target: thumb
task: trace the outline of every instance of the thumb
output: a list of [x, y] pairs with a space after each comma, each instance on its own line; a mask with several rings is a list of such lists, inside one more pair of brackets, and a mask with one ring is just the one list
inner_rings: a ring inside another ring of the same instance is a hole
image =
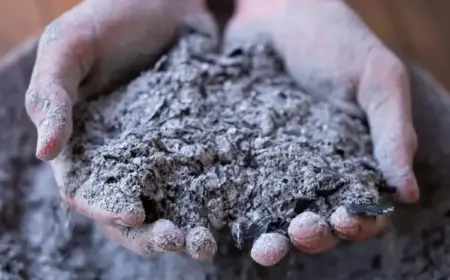
[[73, 21], [70, 17], [71, 13], [67, 13], [49, 25], [40, 38], [37, 55], [30, 82], [25, 98], [25, 105], [28, 115], [37, 128], [38, 136], [36, 155], [40, 160], [52, 160], [59, 154], [63, 146], [70, 136], [72, 131], [72, 107], [78, 96], [78, 89], [82, 76], [82, 65], [80, 65], [80, 57], [85, 57], [89, 49], [88, 41], [83, 39], [85, 28], [80, 32], [75, 32]]
[[358, 100], [367, 115], [374, 144], [374, 153], [387, 180], [390, 185], [398, 188], [398, 194], [401, 201], [409, 203], [416, 202], [420, 196], [417, 182], [413, 170], [413, 161], [417, 146], [417, 137], [413, 126], [411, 108], [411, 100], [408, 75], [405, 68], [398, 58], [386, 50], [377, 50], [370, 53], [358, 91]]
[[62, 85], [48, 80], [44, 82], [32, 82], [26, 96], [25, 101], [27, 113], [37, 129], [38, 135], [38, 139], [36, 151], [36, 156], [42, 160], [53, 160], [59, 153], [63, 146], [70, 136], [72, 132], [72, 108], [73, 104], [67, 92]]

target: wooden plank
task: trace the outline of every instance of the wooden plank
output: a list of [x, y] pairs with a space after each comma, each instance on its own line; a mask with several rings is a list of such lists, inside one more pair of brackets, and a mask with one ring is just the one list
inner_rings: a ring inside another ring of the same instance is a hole
[[[395, 51], [416, 61], [427, 69], [448, 88], [450, 88], [450, 19], [447, 15], [450, 10], [450, 1], [446, 0], [358, 0], [349, 0], [350, 5], [354, 8], [374, 31], [387, 45]], [[80, 0], [0, 0], [0, 56], [31, 35], [39, 33], [48, 22], [80, 2]]]
[[431, 1], [421, 0], [379, 0], [375, 1], [363, 0], [349, 0], [351, 5], [382, 40], [395, 51], [417, 62], [431, 72], [446, 88], [450, 88], [450, 19], [447, 15], [450, 8], [450, 1], [444, 0], [435, 0]]
[[35, 5], [33, 1], [27, 0], [16, 0], [12, 1], [4, 0], [0, 2], [0, 39], [3, 52], [18, 43], [31, 34], [38, 32], [42, 27], [44, 23], [40, 17]]
[[34, 34], [38, 34], [50, 21], [79, 2], [79, 0], [4, 0], [0, 0], [0, 56], [4, 54], [13, 47], [17, 45], [28, 37]]
[[80, 2], [80, 0], [39, 0], [39, 11], [44, 17], [44, 19], [47, 23], [63, 13], [64, 12], [68, 10]]

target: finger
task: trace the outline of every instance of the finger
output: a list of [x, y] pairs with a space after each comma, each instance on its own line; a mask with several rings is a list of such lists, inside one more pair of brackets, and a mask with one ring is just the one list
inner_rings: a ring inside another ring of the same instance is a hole
[[46, 85], [32, 84], [26, 95], [26, 106], [28, 114], [37, 128], [38, 135], [38, 139], [36, 151], [36, 156], [42, 160], [50, 160], [56, 157], [72, 132], [72, 102], [66, 91], [60, 84], [52, 83], [48, 80]]
[[56, 157], [72, 132], [72, 108], [78, 97], [78, 87], [90, 62], [92, 55], [92, 28], [88, 28], [87, 19], [83, 16], [78, 17], [80, 9], [75, 8], [49, 24], [40, 38], [36, 60], [29, 86], [26, 95], [25, 104], [28, 115], [37, 128], [38, 140], [36, 153], [37, 157], [43, 160], [50, 160]]
[[130, 228], [111, 225], [100, 224], [100, 228], [105, 235], [119, 244], [132, 251], [142, 255], [153, 255], [158, 253], [177, 252], [183, 250], [184, 246], [184, 235], [182, 231], [171, 222], [167, 220], [159, 220], [154, 223], [149, 225], [149, 224], [134, 228]]
[[292, 244], [299, 250], [306, 253], [321, 253], [330, 250], [338, 244], [338, 240], [331, 230], [324, 217], [321, 216], [312, 212], [305, 212], [300, 214], [292, 220], [288, 228], [288, 233], [290, 237]]
[[213, 259], [214, 256], [217, 251], [217, 244], [213, 236], [210, 231], [206, 228], [202, 227], [197, 227], [190, 230], [189, 231], [186, 236], [186, 250], [189, 255], [193, 258], [197, 260], [204, 261]]
[[168, 220], [161, 219], [152, 224], [151, 228], [151, 232], [150, 243], [153, 244], [153, 250], [159, 253], [172, 252], [176, 252], [180, 251], [184, 249], [185, 241], [185, 235], [175, 224]]
[[358, 101], [367, 114], [374, 144], [374, 153], [389, 184], [398, 188], [399, 197], [401, 201], [410, 203], [415, 202], [419, 199], [419, 190], [412, 166], [414, 154], [417, 148], [417, 138], [413, 126], [411, 108], [411, 101], [408, 75], [403, 65], [394, 55], [383, 50], [373, 50], [364, 71], [358, 90]]
[[106, 210], [100, 205], [103, 201], [97, 198], [95, 203], [90, 202], [80, 194], [78, 190], [75, 196], [71, 197], [62, 192], [60, 194], [63, 201], [71, 208], [83, 215], [100, 223], [108, 225], [117, 225], [127, 227], [135, 227], [141, 225], [145, 219], [145, 211], [141, 201], [137, 200], [133, 202], [127, 201], [126, 207], [121, 207], [119, 211], [114, 212]]
[[280, 234], [276, 233], [267, 233], [261, 235], [255, 242], [252, 247], [251, 252], [251, 256], [254, 261], [263, 266], [272, 266], [276, 264], [280, 261], [286, 256], [289, 251], [289, 240], [284, 236]]
[[337, 208], [330, 218], [330, 222], [332, 226], [335, 230], [338, 236], [348, 240], [361, 240], [365, 239], [370, 238], [380, 233], [386, 226], [386, 216], [355, 216], [348, 213], [344, 206], [342, 206]]

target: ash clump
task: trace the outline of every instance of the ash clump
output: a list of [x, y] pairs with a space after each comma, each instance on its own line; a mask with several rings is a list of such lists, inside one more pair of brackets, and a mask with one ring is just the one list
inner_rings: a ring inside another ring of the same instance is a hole
[[360, 212], [366, 207], [380, 211], [378, 187], [385, 187], [385, 183], [372, 156], [371, 141], [365, 121], [337, 110], [326, 102], [317, 100], [302, 91], [286, 73], [280, 59], [269, 45], [263, 43], [245, 46], [226, 51], [218, 50], [212, 39], [199, 34], [189, 34], [182, 37], [175, 47], [150, 70], [145, 72], [125, 87], [105, 96], [79, 104], [74, 113], [74, 134], [58, 159], [62, 169], [62, 180], [66, 194], [81, 196], [91, 203], [113, 212], [145, 208], [146, 222], [151, 222], [159, 218], [166, 218], [185, 229], [197, 226], [205, 226], [216, 229], [226, 226], [237, 229], [241, 240], [251, 239], [264, 232], [275, 231], [285, 234], [288, 222], [298, 214], [307, 210], [329, 217], [334, 209], [342, 205]]

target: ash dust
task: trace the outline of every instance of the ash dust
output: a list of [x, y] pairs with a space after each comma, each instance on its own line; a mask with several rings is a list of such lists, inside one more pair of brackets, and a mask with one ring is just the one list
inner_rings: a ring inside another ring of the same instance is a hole
[[385, 183], [372, 156], [370, 136], [365, 122], [336, 109], [326, 102], [317, 100], [301, 91], [284, 71], [281, 61], [267, 44], [244, 45], [218, 50], [212, 39], [200, 34], [190, 33], [182, 37], [177, 45], [157, 63], [155, 68], [143, 73], [127, 86], [97, 100], [80, 103], [74, 112], [74, 134], [58, 160], [63, 169], [62, 179], [66, 194], [81, 196], [89, 202], [113, 213], [128, 211], [139, 213], [144, 205], [147, 223], [163, 218], [170, 220], [185, 230], [198, 226], [219, 230], [223, 228], [238, 228], [241, 232], [232, 232], [238, 247], [266, 232], [278, 232], [285, 235], [289, 221], [302, 211], [313, 211], [328, 218], [338, 206], [361, 207], [377, 205], [380, 200], [378, 187], [383, 187]]

